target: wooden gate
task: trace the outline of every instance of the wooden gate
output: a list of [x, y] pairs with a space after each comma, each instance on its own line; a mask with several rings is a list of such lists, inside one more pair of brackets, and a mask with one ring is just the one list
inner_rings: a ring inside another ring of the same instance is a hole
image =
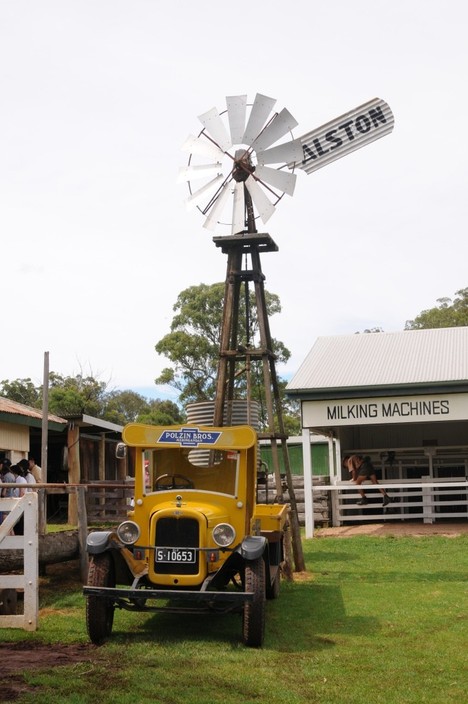
[[[4, 521], [0, 526], [0, 550], [21, 550], [23, 554], [23, 574], [0, 574], [0, 628], [22, 628], [29, 631], [37, 630], [38, 616], [38, 499], [36, 492], [29, 492], [20, 498], [0, 498], [0, 513], [7, 514]], [[24, 608], [22, 614], [16, 614], [16, 595], [19, 591], [24, 594]], [[24, 517], [24, 535], [12, 535], [13, 529], [21, 518]]]

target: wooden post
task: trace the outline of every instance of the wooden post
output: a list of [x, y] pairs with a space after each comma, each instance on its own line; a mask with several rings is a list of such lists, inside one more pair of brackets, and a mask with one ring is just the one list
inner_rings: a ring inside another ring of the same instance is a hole
[[[68, 452], [69, 474], [69, 484], [81, 484], [81, 475], [79, 451], [79, 446], [80, 430], [78, 425], [73, 421], [69, 423], [68, 434]], [[68, 523], [74, 526], [78, 525], [77, 493], [70, 493], [68, 504]]]
[[106, 478], [105, 473], [105, 450], [106, 440], [105, 433], [101, 433], [99, 443], [99, 465], [98, 469], [99, 475], [99, 480], [104, 482]]
[[[49, 352], [44, 352], [42, 407], [41, 445], [41, 468], [42, 472], [41, 481], [46, 484], [48, 480], [48, 417], [49, 395]], [[47, 528], [47, 498], [46, 494], [43, 490], [39, 495], [39, 520], [38, 529], [40, 535], [45, 535]]]
[[77, 494], [78, 516], [78, 534], [80, 558], [80, 571], [83, 584], [87, 584], [88, 568], [88, 557], [86, 548], [86, 544], [88, 532], [86, 503], [85, 496], [86, 487], [82, 486], [76, 488]]

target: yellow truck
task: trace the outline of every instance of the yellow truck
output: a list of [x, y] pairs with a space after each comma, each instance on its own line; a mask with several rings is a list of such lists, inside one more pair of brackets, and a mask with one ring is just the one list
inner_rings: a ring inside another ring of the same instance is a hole
[[111, 633], [115, 608], [137, 611], [166, 611], [184, 613], [240, 612], [242, 619], [242, 639], [247, 646], [258, 647], [263, 644], [265, 625], [265, 600], [277, 598], [280, 586], [280, 566], [283, 560], [283, 543], [288, 517], [288, 505], [278, 503], [257, 503], [258, 438], [251, 426], [210, 427], [191, 424], [175, 426], [156, 426], [130, 423], [123, 429], [123, 440], [135, 470], [135, 492], [128, 518], [114, 530], [91, 532], [88, 537], [89, 570], [87, 584], [83, 590], [86, 600], [86, 618], [88, 634], [93, 643], [102, 644]]

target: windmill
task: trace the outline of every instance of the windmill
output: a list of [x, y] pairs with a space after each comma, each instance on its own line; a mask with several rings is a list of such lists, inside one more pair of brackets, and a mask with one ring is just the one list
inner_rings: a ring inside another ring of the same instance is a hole
[[[186, 203], [189, 208], [197, 208], [204, 217], [203, 227], [224, 232], [223, 236], [214, 236], [213, 241], [228, 257], [213, 425], [223, 425], [225, 403], [234, 399], [236, 377], [243, 372], [247, 375], [247, 408], [251, 394], [250, 371], [255, 361], [261, 366], [266, 410], [266, 431], [259, 436], [270, 439], [277, 494], [282, 497], [278, 450], [280, 442], [290, 498], [294, 559], [297, 570], [304, 570], [297, 509], [290, 467], [271, 335], [269, 325], [260, 254], [279, 250], [269, 234], [257, 232], [257, 220], [266, 225], [284, 195], [292, 196], [296, 185], [296, 169], [300, 168], [309, 173], [389, 133], [393, 128], [393, 115], [385, 102], [377, 98], [297, 139], [293, 138], [292, 130], [299, 124], [286, 108], [273, 113], [276, 100], [259, 93], [249, 105], [246, 94], [226, 97], [226, 109], [220, 113], [215, 107], [198, 117], [203, 127], [197, 136], [190, 135], [182, 147], [189, 153], [188, 164], [179, 171], [179, 181], [187, 181], [189, 192]], [[249, 338], [249, 283], [254, 285], [260, 344], [255, 344]], [[240, 320], [240, 301], [242, 284], [245, 288], [245, 320]], [[239, 327], [244, 327], [246, 343], [240, 345]]]

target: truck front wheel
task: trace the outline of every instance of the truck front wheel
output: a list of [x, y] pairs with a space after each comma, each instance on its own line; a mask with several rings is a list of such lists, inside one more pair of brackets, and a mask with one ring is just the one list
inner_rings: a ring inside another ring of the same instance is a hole
[[252, 647], [259, 647], [263, 645], [265, 626], [265, 563], [262, 557], [246, 563], [245, 570], [245, 591], [253, 593], [253, 600], [245, 603], [243, 610], [243, 640], [245, 645]]
[[[90, 639], [94, 644], [98, 645], [102, 644], [111, 633], [113, 624], [114, 612], [114, 604], [109, 600], [103, 597], [95, 596], [88, 596], [86, 603], [86, 621], [88, 634]], [[90, 560], [88, 575], [88, 585], [95, 587], [115, 587], [114, 565], [110, 554], [107, 552], [101, 554], [93, 555]]]

